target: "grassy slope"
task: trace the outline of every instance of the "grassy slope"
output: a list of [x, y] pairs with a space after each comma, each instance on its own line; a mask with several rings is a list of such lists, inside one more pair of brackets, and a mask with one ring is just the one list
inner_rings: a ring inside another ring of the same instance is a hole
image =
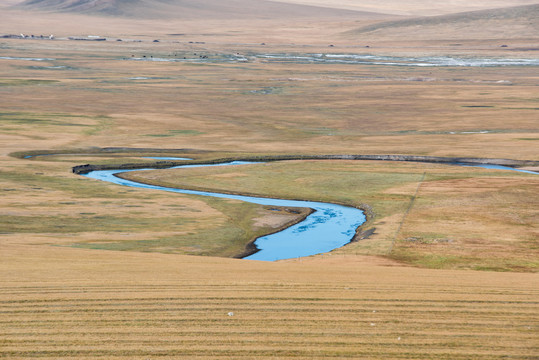
[[312, 5], [355, 10], [380, 12], [380, 13], [401, 15], [414, 16], [433, 16], [461, 12], [524, 5], [536, 3], [536, 0], [476, 0], [472, 2], [465, 0], [454, 0], [439, 2], [434, 2], [426, 0], [387, 0], [383, 2], [376, 0], [364, 0], [357, 2], [346, 0], [275, 0], [280, 2]]
[[169, 18], [194, 19], [241, 19], [258, 18], [262, 19], [273, 18], [287, 18], [338, 17], [342, 16], [349, 17], [357, 16], [364, 17], [378, 14], [365, 13], [340, 9], [322, 8], [318, 7], [292, 4], [277, 4], [271, 1], [261, 0], [256, 2], [241, 0], [229, 0], [225, 1], [209, 0], [146, 0], [134, 2], [127, 0], [119, 0], [113, 1], [109, 0], [99, 1], [92, 0], [80, 1], [65, 0], [61, 1], [53, 0], [28, 0], [20, 3], [17, 7], [32, 10], [58, 12], [66, 12], [107, 16], [116, 16], [134, 18], [154, 18], [165, 19]]
[[350, 35], [373, 37], [390, 37], [394, 39], [401, 39], [406, 36], [412, 39], [450, 39], [454, 38], [469, 39], [482, 39], [503, 38], [507, 39], [530, 36], [537, 33], [539, 26], [538, 16], [539, 12], [539, 4], [517, 6], [498, 9], [492, 9], [437, 16], [424, 17], [375, 23], [349, 32]]

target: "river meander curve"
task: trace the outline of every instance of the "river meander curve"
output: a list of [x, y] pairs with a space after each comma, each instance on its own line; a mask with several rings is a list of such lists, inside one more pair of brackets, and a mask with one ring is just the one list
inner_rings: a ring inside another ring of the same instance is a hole
[[[142, 171], [155, 169], [138, 169], [134, 170], [96, 170], [83, 175], [87, 177], [126, 186], [195, 195], [208, 196], [220, 198], [234, 199], [262, 205], [274, 206], [310, 208], [315, 211], [302, 221], [279, 232], [258, 238], [254, 243], [258, 251], [251, 255], [244, 257], [244, 259], [254, 260], [271, 261], [308, 256], [328, 252], [345, 245], [352, 240], [358, 227], [365, 222], [365, 215], [361, 210], [351, 207], [328, 203], [309, 201], [278, 199], [189, 190], [166, 187], [146, 184], [120, 178], [116, 174], [132, 171]], [[234, 162], [206, 165], [180, 165], [172, 168], [184, 168], [206, 166], [244, 166], [255, 162], [232, 161]]]
[[[302, 257], [328, 252], [345, 245], [352, 240], [359, 226], [365, 222], [366, 218], [363, 212], [356, 208], [340, 205], [320, 202], [269, 198], [182, 189], [145, 184], [121, 178], [115, 175], [125, 172], [155, 170], [151, 168], [120, 170], [97, 170], [82, 174], [87, 177], [126, 186], [164, 191], [186, 194], [232, 199], [268, 206], [297, 207], [309, 208], [314, 211], [302, 221], [276, 233], [257, 238], [253, 244], [259, 250], [243, 259], [270, 261]], [[224, 163], [208, 164], [192, 164], [176, 166], [170, 168], [180, 168], [222, 166], [243, 166], [257, 163], [252, 161], [233, 161]], [[489, 169], [516, 171], [537, 174], [537, 172], [504, 166], [488, 164], [472, 164], [455, 162], [451, 165], [482, 167]], [[176, 160], [180, 159], [187, 160], [187, 158], [165, 158]]]

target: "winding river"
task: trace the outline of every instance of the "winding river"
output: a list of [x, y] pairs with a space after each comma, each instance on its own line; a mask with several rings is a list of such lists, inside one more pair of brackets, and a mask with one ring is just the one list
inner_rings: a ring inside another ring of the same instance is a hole
[[[154, 170], [152, 169], [139, 169], [135, 170], [102, 170], [89, 172], [83, 176], [126, 186], [187, 194], [206, 196], [239, 200], [252, 203], [271, 206], [298, 207], [310, 208], [315, 211], [301, 222], [276, 233], [258, 238], [254, 243], [259, 251], [243, 259], [273, 261], [284, 259], [303, 257], [327, 252], [345, 245], [351, 241], [355, 234], [356, 230], [365, 220], [365, 216], [361, 210], [354, 208], [335, 204], [309, 201], [289, 200], [267, 198], [180, 189], [145, 184], [120, 178], [114, 175], [126, 172], [133, 171]], [[182, 165], [173, 168], [184, 168], [208, 166], [246, 166], [254, 162], [248, 162], [232, 161], [234, 162], [208, 165]]]
[[[353, 239], [357, 229], [366, 219], [364, 213], [359, 209], [335, 204], [309, 201], [289, 200], [228, 194], [172, 188], [146, 184], [120, 178], [117, 174], [133, 171], [155, 170], [147, 167], [147, 169], [119, 170], [96, 170], [83, 175], [87, 177], [125, 186], [187, 194], [232, 199], [268, 206], [297, 207], [310, 208], [314, 212], [302, 221], [279, 232], [258, 238], [254, 243], [258, 251], [243, 259], [270, 261], [308, 256], [328, 252], [345, 245]], [[246, 161], [234, 161], [225, 163], [211, 164], [192, 164], [176, 166], [171, 168], [183, 168], [221, 166], [244, 166], [257, 163]], [[480, 164], [452, 163], [452, 165], [483, 167], [489, 169], [519, 171], [534, 174], [538, 172], [497, 165]], [[191, 160], [186, 158], [151, 157], [155, 159], [180, 160]]]

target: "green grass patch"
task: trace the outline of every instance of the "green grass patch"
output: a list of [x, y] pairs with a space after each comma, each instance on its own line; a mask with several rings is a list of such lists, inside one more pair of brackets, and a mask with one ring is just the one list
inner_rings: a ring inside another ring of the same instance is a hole
[[437, 253], [433, 252], [423, 253], [400, 248], [392, 253], [391, 258], [416, 266], [425, 268], [444, 269], [470, 269], [482, 271], [487, 271], [510, 272], [514, 271], [525, 272], [531, 272], [539, 267], [539, 261], [533, 261], [516, 258], [504, 258], [500, 259], [490, 258], [472, 255], [456, 255]]
[[[3, 126], [8, 125], [15, 126], [13, 125], [22, 126], [28, 125], [35, 126], [49, 126], [72, 127], [92, 127], [92, 130], [85, 130], [90, 133], [94, 131], [93, 127], [99, 129], [104, 126], [103, 124], [109, 124], [113, 120], [110, 117], [101, 115], [95, 116], [73, 114], [55, 113], [41, 113], [19, 112], [2, 112], [0, 115], [0, 122]], [[94, 125], [96, 121], [98, 125]]]
[[440, 269], [445, 268], [452, 267], [462, 261], [462, 258], [455, 256], [436, 254], [426, 254], [422, 256], [414, 253], [398, 252], [393, 252], [391, 257], [396, 260], [422, 267]]
[[84, 131], [84, 135], [85, 134], [89, 136], [96, 135], [107, 130], [111, 128], [114, 122], [115, 121], [111, 118], [107, 116], [98, 116], [94, 118], [97, 122], [92, 128]]
[[55, 83], [59, 83], [60, 81], [56, 80], [52, 80], [30, 79], [0, 79], [0, 87], [7, 86], [5, 87], [12, 86], [21, 86], [42, 85], [47, 85]]
[[36, 134], [39, 134], [39, 139], [45, 139], [57, 137], [58, 133], [81, 133], [88, 136], [92, 136], [97, 135], [112, 128], [114, 123], [114, 119], [108, 116], [102, 115], [90, 115], [57, 113], [42, 113], [20, 112], [2, 112], [0, 115], [0, 131], [5, 131], [32, 138], [37, 138]]
[[184, 136], [194, 136], [203, 134], [205, 133], [197, 130], [169, 130], [168, 132], [159, 134], [147, 134], [143, 136], [154, 137], [165, 137]]
[[[259, 205], [224, 199], [209, 198], [205, 197], [203, 201], [226, 216], [227, 221], [223, 224], [209, 223], [197, 230], [172, 236], [141, 240], [105, 240], [97, 242], [81, 242], [71, 245], [74, 247], [105, 250], [174, 253], [193, 255], [232, 257], [243, 253], [247, 244], [256, 238], [274, 231], [274, 229], [267, 227], [254, 227], [254, 218], [259, 217], [264, 207]], [[173, 229], [167, 221], [174, 222], [178, 219], [161, 219], [162, 224], [158, 224], [153, 220], [143, 221], [131, 230], [143, 229], [149, 226], [148, 222], [151, 221], [151, 226]], [[115, 224], [119, 221], [122, 226], [123, 217], [115, 219], [106, 219], [106, 221]], [[181, 222], [174, 225], [180, 225], [185, 222]]]
[[400, 171], [384, 170], [368, 162], [314, 161], [283, 161], [270, 163], [236, 167], [202, 168], [161, 170], [159, 174], [159, 183], [169, 186], [210, 189], [227, 192], [235, 192], [279, 198], [334, 202], [354, 206], [359, 206], [365, 203], [372, 205], [379, 216], [385, 216], [405, 208], [412, 194], [384, 193], [388, 188], [409, 183], [416, 183], [422, 176], [423, 165], [399, 164]]
[[146, 218], [139, 216], [106, 216], [84, 215], [80, 214], [76, 217], [68, 216], [2, 216], [0, 219], [0, 227], [6, 231], [16, 233], [75, 233], [101, 231], [104, 232], [120, 232], [143, 231], [153, 228], [156, 230], [165, 228], [173, 230], [176, 226], [187, 224], [187, 220], [175, 217], [167, 218]]
[[[125, 188], [113, 186], [81, 177], [79, 178], [67, 178], [51, 175], [46, 175], [42, 173], [35, 173], [0, 171], [0, 181], [11, 185], [17, 191], [29, 191], [29, 189], [39, 188], [45, 191], [59, 191], [66, 194], [69, 199], [96, 199], [102, 198], [111, 199], [126, 198], [124, 197], [134, 198], [138, 198], [138, 193], [125, 195]], [[141, 200], [144, 195], [140, 195]]]

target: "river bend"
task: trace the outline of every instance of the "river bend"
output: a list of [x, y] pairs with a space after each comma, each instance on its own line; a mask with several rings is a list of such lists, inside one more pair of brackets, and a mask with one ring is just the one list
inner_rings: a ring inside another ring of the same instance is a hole
[[[263, 205], [274, 206], [311, 208], [315, 211], [302, 221], [279, 232], [258, 238], [254, 244], [259, 251], [243, 259], [273, 261], [284, 259], [303, 257], [327, 252], [345, 245], [351, 241], [360, 225], [365, 222], [365, 215], [361, 210], [354, 208], [335, 204], [309, 201], [289, 200], [247, 196], [172, 188], [145, 184], [120, 178], [114, 175], [126, 172], [133, 171], [154, 170], [152, 169], [138, 169], [134, 170], [103, 170], [93, 171], [83, 176], [126, 186], [187, 194], [233, 199]], [[208, 165], [181, 165], [173, 168], [183, 168], [207, 166], [245, 166], [254, 162], [248, 162], [232, 161], [234, 162]]]

